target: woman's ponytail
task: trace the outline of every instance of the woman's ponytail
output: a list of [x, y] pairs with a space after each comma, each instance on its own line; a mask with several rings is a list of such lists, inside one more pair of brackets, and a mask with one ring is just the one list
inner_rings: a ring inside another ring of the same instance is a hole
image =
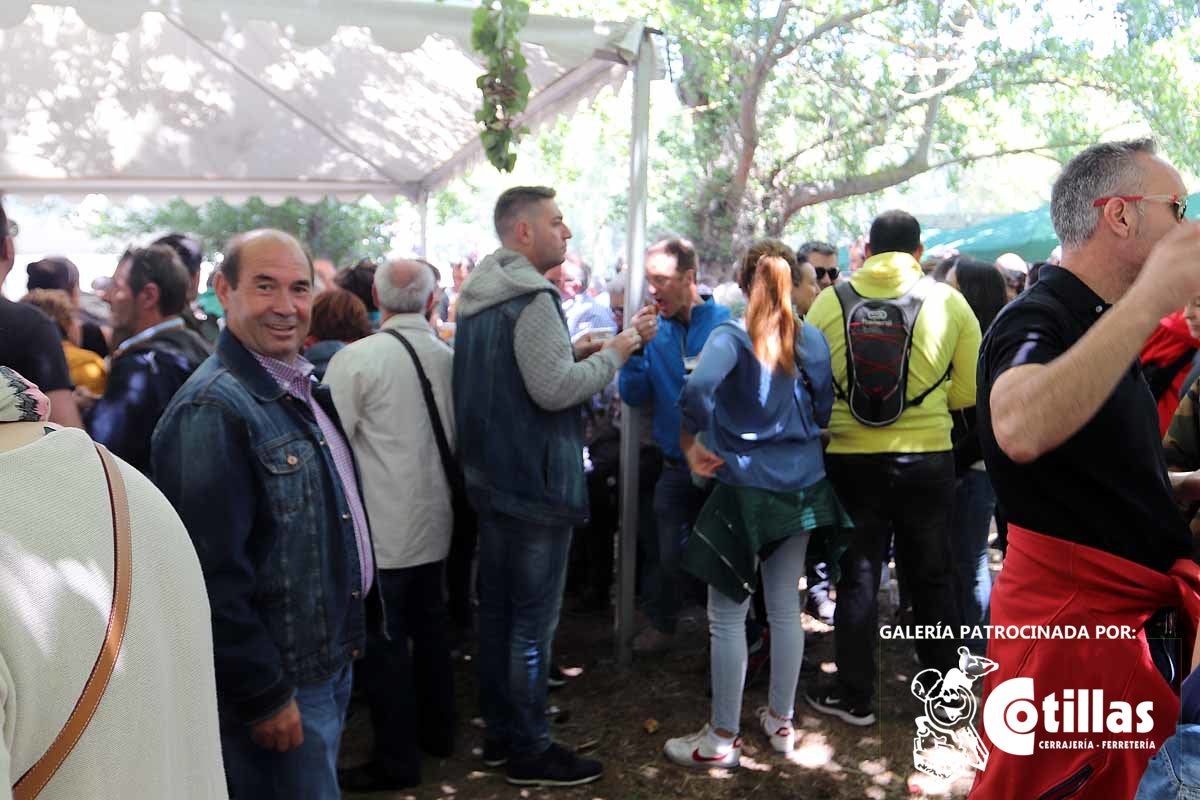
[[758, 259], [750, 287], [746, 316], [746, 327], [757, 358], [773, 370], [778, 369], [789, 375], [795, 375], [795, 340], [797, 325], [791, 299], [793, 284], [792, 270], [787, 260], [781, 256], [767, 254]]

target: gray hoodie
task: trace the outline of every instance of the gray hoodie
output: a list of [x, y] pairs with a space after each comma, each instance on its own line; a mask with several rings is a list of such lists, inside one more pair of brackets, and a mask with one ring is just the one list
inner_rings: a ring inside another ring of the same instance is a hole
[[523, 255], [502, 247], [481, 261], [464, 283], [457, 301], [456, 316], [461, 321], [519, 296], [539, 292], [518, 317], [514, 332], [514, 347], [518, 368], [527, 390], [535, 403], [546, 411], [558, 411], [580, 404], [607, 386], [622, 363], [616, 350], [606, 349], [578, 362], [574, 361], [574, 352], [556, 300], [557, 294], [544, 291], [556, 289]]

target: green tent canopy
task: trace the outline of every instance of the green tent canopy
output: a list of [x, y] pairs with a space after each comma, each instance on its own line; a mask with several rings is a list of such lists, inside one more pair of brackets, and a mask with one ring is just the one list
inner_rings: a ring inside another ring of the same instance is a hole
[[[957, 230], [942, 231], [925, 239], [924, 244], [927, 251], [936, 248], [952, 248], [962, 253], [984, 261], [992, 261], [1005, 252], [1015, 252], [1029, 262], [1044, 261], [1058, 243], [1050, 217], [1049, 203], [1033, 210], [1003, 217]], [[1200, 208], [1200, 192], [1188, 196], [1188, 205], [1192, 212], [1189, 217], [1196, 218], [1195, 210]]]

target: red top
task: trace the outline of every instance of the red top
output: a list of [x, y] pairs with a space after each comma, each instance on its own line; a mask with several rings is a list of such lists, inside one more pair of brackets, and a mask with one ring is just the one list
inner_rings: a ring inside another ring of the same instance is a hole
[[[1180, 701], [1152, 663], [1143, 625], [1160, 607], [1178, 608], [1183, 664], [1189, 663], [1200, 610], [1200, 566], [1189, 560], [1178, 560], [1166, 574], [1097, 549], [1036, 533], [1010, 524], [1007, 556], [991, 597], [991, 626], [1077, 626], [1087, 628], [1090, 639], [989, 638], [987, 657], [1000, 666], [984, 679], [984, 704], [997, 685], [1016, 677], [1033, 678], [1033, 705], [1042, 712], [1042, 699], [1054, 693], [1058, 698], [1081, 697], [1080, 690], [1090, 690], [1089, 700], [1107, 711], [1115, 700], [1129, 703], [1132, 710], [1145, 701], [1153, 702], [1151, 731], [1122, 736], [1104, 732], [1047, 734], [1043, 718], [1035, 728], [1035, 743], [1032, 755], [1014, 755], [997, 748], [982, 723], [978, 729], [990, 754], [985, 770], [977, 774], [971, 800], [1031, 800], [1064, 785], [1080, 785], [1079, 797], [1132, 799], [1147, 764], [1157, 748], [1175, 731]], [[1091, 740], [1095, 749], [1046, 749], [1042, 744], [1053, 739]], [[1134, 633], [1132, 638], [1097, 637], [1097, 626], [1128, 626]], [[1152, 740], [1155, 749], [1108, 749], [1118, 739]]]
[[[1156, 329], [1147, 340], [1141, 352], [1140, 361], [1144, 370], [1159, 368], [1166, 369], [1200, 349], [1200, 341], [1192, 337], [1181, 309], [1161, 319]], [[1160, 434], [1165, 435], [1183, 394], [1189, 388], [1182, 385], [1191, 368], [1190, 359], [1176, 369], [1170, 380], [1169, 387], [1157, 398]]]

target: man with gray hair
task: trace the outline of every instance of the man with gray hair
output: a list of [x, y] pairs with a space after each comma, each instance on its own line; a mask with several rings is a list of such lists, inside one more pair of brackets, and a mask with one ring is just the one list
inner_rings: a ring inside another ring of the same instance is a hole
[[[1139, 140], [1093, 145], [1068, 163], [1052, 189], [1051, 215], [1063, 247], [1062, 266], [1043, 265], [1038, 281], [996, 318], [981, 347], [978, 375], [978, 428], [987, 470], [1007, 518], [1009, 544], [1002, 577], [990, 597], [992, 626], [1077, 625], [1092, 633], [1096, 623], [1126, 627], [1136, 635], [1113, 640], [991, 639], [987, 656], [1000, 666], [985, 680], [985, 697], [1010, 678], [1032, 678], [1039, 698], [1089, 688], [1108, 705], [1140, 708], [1150, 700], [1149, 729], [1139, 723], [1137, 739], [1159, 745], [1173, 732], [1179, 706], [1172, 684], [1185, 669], [1174, 649], [1175, 608], [1198, 587], [1189, 531], [1177, 509], [1164, 464], [1155, 404], [1138, 363], [1138, 352], [1160, 318], [1200, 291], [1200, 224], [1184, 221], [1185, 188], [1178, 172], [1157, 156], [1153, 141]], [[1088, 797], [1132, 797], [1152, 752], [1111, 746], [1112, 734], [1090, 736], [1090, 749], [1030, 748], [1032, 755], [1016, 757], [1011, 739], [994, 748], [986, 725], [979, 729], [991, 754], [986, 770], [978, 774], [971, 798], [1038, 797], [1083, 788]], [[1195, 630], [1195, 619], [1186, 619], [1180, 630]]]
[[371, 634], [361, 674], [367, 691], [374, 736], [374, 753], [370, 763], [340, 772], [339, 781], [345, 791], [360, 792], [403, 789], [420, 783], [421, 750], [442, 759], [452, 754], [456, 716], [449, 638], [449, 617], [443, 591], [445, 562], [450, 549], [453, 521], [451, 495], [422, 388], [423, 378], [429, 382], [447, 443], [454, 448], [455, 422], [451, 390], [452, 350], [437, 338], [427, 320], [437, 298], [433, 273], [425, 263], [407, 259], [391, 259], [375, 271], [373, 293], [382, 315], [380, 332], [346, 346], [332, 358], [325, 377], [361, 472], [364, 501], [374, 530], [380, 589], [387, 612], [387, 637]]

